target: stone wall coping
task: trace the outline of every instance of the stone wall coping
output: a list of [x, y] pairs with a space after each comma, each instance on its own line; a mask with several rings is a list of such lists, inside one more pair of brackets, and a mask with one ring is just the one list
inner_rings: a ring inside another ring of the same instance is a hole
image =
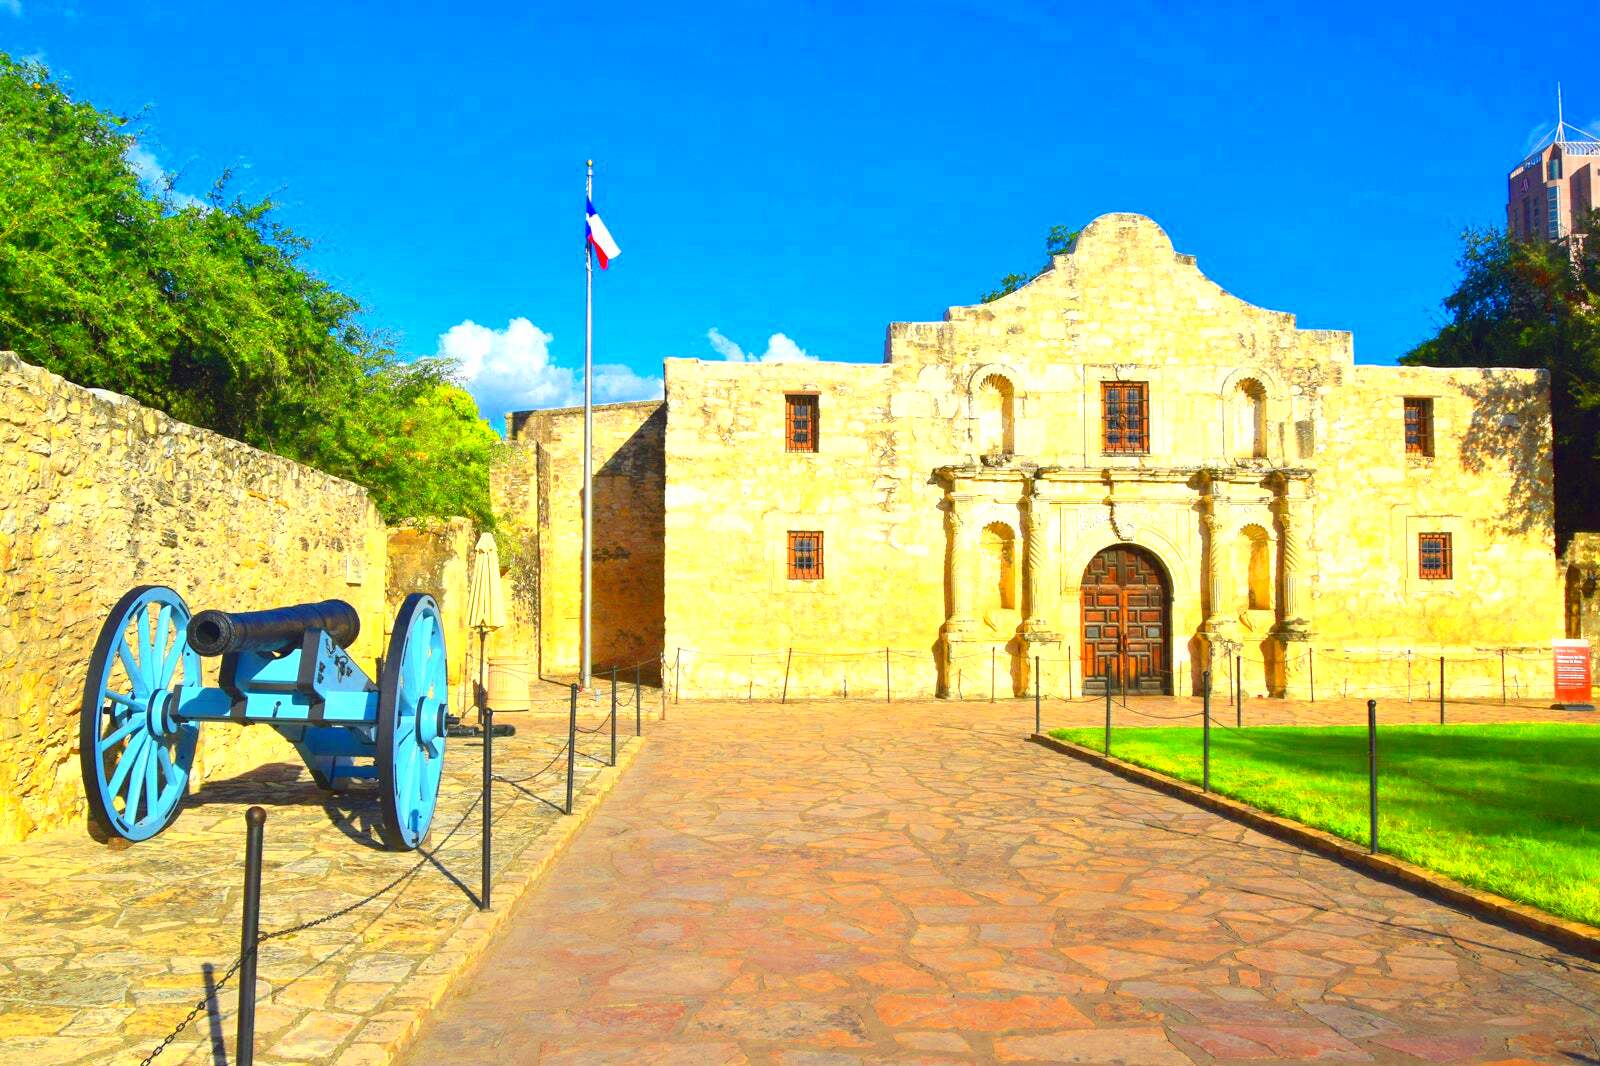
[[0, 374], [14, 374], [21, 378], [59, 383], [58, 388], [64, 387], [83, 393], [89, 401], [115, 409], [114, 417], [125, 420], [134, 412], [149, 412], [157, 421], [156, 432], [185, 434], [214, 440], [220, 449], [244, 449], [270, 461], [279, 462], [305, 476], [311, 476], [354, 495], [371, 498], [366, 489], [355, 483], [281, 455], [263, 450], [215, 431], [181, 421], [156, 408], [146, 406], [128, 396], [108, 390], [83, 386], [47, 369], [25, 361], [14, 351], [0, 351]]

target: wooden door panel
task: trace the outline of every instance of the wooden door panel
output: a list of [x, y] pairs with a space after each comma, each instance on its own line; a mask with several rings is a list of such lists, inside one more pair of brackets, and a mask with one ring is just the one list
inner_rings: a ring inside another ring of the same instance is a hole
[[1082, 584], [1082, 659], [1086, 691], [1103, 692], [1109, 675], [1117, 688], [1132, 684], [1141, 692], [1160, 693], [1168, 691], [1170, 668], [1167, 658], [1169, 594], [1163, 574], [1150, 557], [1138, 549], [1119, 545], [1100, 552], [1086, 568]]

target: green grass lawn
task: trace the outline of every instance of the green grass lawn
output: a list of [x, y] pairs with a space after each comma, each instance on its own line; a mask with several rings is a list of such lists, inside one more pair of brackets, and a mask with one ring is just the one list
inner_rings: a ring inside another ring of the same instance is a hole
[[[1600, 926], [1600, 726], [1580, 724], [1379, 725], [1379, 850], [1474, 886], [1573, 919]], [[1369, 842], [1366, 727], [1254, 727], [1211, 730], [1211, 790], [1364, 845]], [[1201, 779], [1201, 732], [1200, 728], [1114, 728], [1110, 754], [1197, 785]], [[1101, 751], [1105, 733], [1100, 727], [1051, 730], [1050, 735]]]

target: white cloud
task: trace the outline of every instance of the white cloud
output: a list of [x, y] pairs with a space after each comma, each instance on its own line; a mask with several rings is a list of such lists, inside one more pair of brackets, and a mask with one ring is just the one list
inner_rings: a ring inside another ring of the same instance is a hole
[[168, 198], [174, 208], [199, 207], [202, 211], [211, 209], [209, 204], [197, 197], [178, 191], [174, 186], [175, 176], [166, 171], [152, 152], [135, 141], [124, 153], [125, 160], [140, 182], [150, 193]]
[[[524, 317], [513, 318], [504, 329], [493, 329], [466, 319], [439, 336], [437, 354], [457, 361], [461, 384], [475, 398], [482, 416], [494, 422], [509, 411], [569, 406], [582, 403], [581, 374], [575, 369], [558, 365], [552, 359], [550, 348], [553, 337]], [[663, 388], [662, 378], [642, 376], [625, 365], [603, 364], [595, 366], [594, 397], [598, 403], [661, 398]]]
[[707, 336], [714, 350], [729, 362], [754, 361], [768, 363], [811, 361], [817, 358], [810, 355], [794, 341], [781, 332], [769, 336], [766, 350], [759, 357], [747, 352], [713, 326], [708, 332]]

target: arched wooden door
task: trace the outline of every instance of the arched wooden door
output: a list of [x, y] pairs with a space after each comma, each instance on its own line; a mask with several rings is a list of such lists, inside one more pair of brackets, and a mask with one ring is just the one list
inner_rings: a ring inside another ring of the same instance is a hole
[[1109, 675], [1117, 691], [1129, 685], [1140, 693], [1163, 694], [1170, 692], [1171, 665], [1169, 661], [1170, 591], [1164, 571], [1148, 551], [1128, 545], [1117, 545], [1100, 551], [1087, 565], [1081, 584], [1082, 624], [1082, 670], [1085, 692], [1103, 693]]

